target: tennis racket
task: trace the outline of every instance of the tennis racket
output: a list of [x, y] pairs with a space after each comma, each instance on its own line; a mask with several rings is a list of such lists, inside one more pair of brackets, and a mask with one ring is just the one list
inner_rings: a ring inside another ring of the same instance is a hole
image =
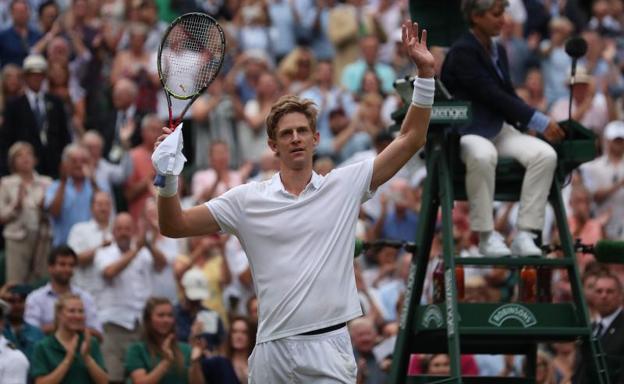
[[[169, 120], [169, 128], [174, 129], [182, 120], [185, 114], [193, 103], [204, 91], [216, 77], [222, 66], [225, 52], [225, 36], [223, 30], [216, 20], [206, 14], [200, 13], [187, 13], [174, 20], [165, 32], [160, 43], [157, 60], [158, 73], [165, 93], [168, 106]], [[174, 122], [171, 97], [180, 100], [189, 100], [179, 116]], [[158, 173], [153, 184], [162, 188], [165, 179], [164, 175]]]

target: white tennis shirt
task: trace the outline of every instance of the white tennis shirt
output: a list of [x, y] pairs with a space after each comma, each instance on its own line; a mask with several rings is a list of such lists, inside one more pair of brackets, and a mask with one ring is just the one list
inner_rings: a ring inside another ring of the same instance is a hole
[[248, 257], [258, 299], [259, 323], [257, 344], [318, 329], [345, 322], [362, 314], [355, 285], [353, 262], [355, 232], [360, 204], [371, 197], [370, 185], [373, 171], [373, 159], [334, 170], [324, 177], [313, 172], [311, 181], [298, 197], [286, 191], [281, 181], [279, 173], [269, 180], [261, 182], [253, 182], [233, 188], [221, 196], [206, 203], [222, 230], [238, 237]]

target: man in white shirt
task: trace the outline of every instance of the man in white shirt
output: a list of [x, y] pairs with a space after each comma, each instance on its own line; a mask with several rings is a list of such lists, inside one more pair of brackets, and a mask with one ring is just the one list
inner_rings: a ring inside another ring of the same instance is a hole
[[78, 259], [78, 264], [74, 272], [72, 283], [78, 287], [87, 291], [95, 298], [97, 303], [97, 298], [102, 286], [102, 279], [97, 273], [94, 266], [94, 259], [97, 250], [106, 247], [112, 243], [112, 235], [110, 227], [112, 204], [111, 196], [106, 192], [102, 191], [98, 191], [94, 193], [91, 204], [92, 218], [91, 220], [74, 224], [71, 229], [68, 238], [68, 245], [76, 252]]
[[121, 382], [124, 378], [124, 360], [127, 347], [132, 343], [141, 340], [140, 320], [146, 301], [152, 294], [151, 275], [160, 270], [167, 264], [165, 258], [158, 258], [144, 247], [145, 241], [144, 233], [136, 235], [135, 226], [131, 216], [127, 213], [119, 213], [116, 218], [113, 225], [113, 234], [114, 242], [107, 247], [100, 249], [96, 252], [94, 265], [97, 272], [103, 279], [103, 286], [99, 295], [100, 317], [103, 324], [105, 336], [102, 346], [102, 351], [111, 382]]
[[[259, 302], [259, 326], [256, 346], [249, 363], [249, 383], [315, 382], [355, 382], [357, 369], [345, 322], [361, 315], [353, 271], [354, 236], [361, 202], [369, 198], [374, 190], [393, 176], [425, 143], [434, 90], [434, 59], [426, 47], [426, 31], [419, 40], [417, 27], [408, 22], [403, 25], [403, 40], [407, 50], [419, 69], [412, 102], [397, 138], [374, 159], [335, 170], [323, 177], [313, 172], [313, 155], [320, 138], [316, 128], [316, 109], [311, 101], [292, 96], [281, 97], [273, 106], [266, 120], [269, 147], [280, 159], [280, 172], [269, 180], [236, 187], [203, 205], [182, 212], [177, 194], [177, 176], [166, 176], [165, 186], [159, 190], [159, 214], [161, 231], [168, 237], [185, 237], [212, 233], [222, 230], [238, 237], [248, 257]], [[165, 127], [157, 145], [171, 132]]]
[[605, 128], [604, 134], [605, 144], [605, 154], [581, 167], [583, 178], [588, 189], [592, 193], [596, 208], [596, 215], [606, 213], [610, 214], [605, 230], [606, 237], [614, 240], [624, 240], [624, 121], [612, 121]]

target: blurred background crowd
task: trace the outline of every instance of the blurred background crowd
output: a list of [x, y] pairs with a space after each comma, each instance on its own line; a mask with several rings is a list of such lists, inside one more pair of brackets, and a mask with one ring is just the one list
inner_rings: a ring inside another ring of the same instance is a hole
[[[322, 176], [336, 167], [376, 156], [392, 139], [392, 113], [404, 104], [392, 85], [395, 80], [416, 73], [401, 43], [400, 22], [409, 18], [409, 3], [399, 0], [0, 0], [0, 223], [2, 227], [2, 336], [0, 350], [20, 350], [31, 381], [54, 378], [62, 382], [140, 381], [149, 375], [161, 382], [247, 383], [247, 359], [254, 345], [257, 308], [250, 268], [238, 239], [224, 235], [175, 240], [159, 235], [151, 159], [154, 142], [168, 120], [167, 106], [158, 75], [156, 57], [161, 36], [175, 16], [194, 10], [216, 17], [226, 32], [227, 50], [224, 66], [216, 79], [192, 107], [184, 121], [186, 165], [180, 188], [185, 207], [203, 203], [242, 183], [266, 180], [278, 172], [276, 157], [268, 150], [264, 119], [274, 101], [285, 93], [313, 99], [319, 108], [318, 130], [321, 136], [314, 167]], [[567, 38], [580, 34], [588, 43], [588, 52], [579, 62], [572, 100], [572, 117], [596, 134], [599, 157], [575, 171], [563, 193], [573, 237], [590, 244], [602, 239], [624, 239], [624, 1], [511, 0], [499, 41], [506, 49], [515, 90], [530, 105], [559, 120], [568, 119], [570, 58], [563, 49]], [[393, 247], [372, 247], [355, 261], [357, 282], [365, 315], [349, 325], [362, 383], [385, 382], [412, 254]], [[366, 242], [384, 239], [413, 242], [418, 221], [425, 173], [423, 156], [418, 155], [362, 208], [357, 233]], [[623, 268], [600, 266], [589, 254], [577, 254], [591, 313], [622, 305]], [[485, 301], [513, 300], [517, 294], [510, 271], [495, 269], [466, 270], [466, 300]], [[541, 383], [568, 383], [576, 363], [574, 343], [544, 345], [537, 362]], [[465, 373], [522, 376], [523, 362], [511, 356], [466, 356]], [[477, 256], [476, 239], [469, 229], [467, 204], [457, 202], [454, 211], [455, 242], [459, 256]], [[410, 373], [448, 371], [448, 356], [413, 356]], [[515, 203], [496, 204], [496, 230], [511, 238], [517, 211]], [[553, 301], [570, 301], [571, 295], [565, 272], [552, 274]], [[545, 244], [558, 244], [552, 211], [549, 207], [542, 237]], [[431, 47], [440, 68], [447, 48]], [[431, 259], [441, 254], [440, 233], [435, 236]], [[185, 104], [174, 103], [174, 117]], [[424, 303], [431, 300], [431, 279], [427, 293]]]

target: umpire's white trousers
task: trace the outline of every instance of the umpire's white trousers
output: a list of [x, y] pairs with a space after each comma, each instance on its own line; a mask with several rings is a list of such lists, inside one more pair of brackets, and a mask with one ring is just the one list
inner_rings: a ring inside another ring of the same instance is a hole
[[477, 135], [465, 135], [460, 138], [461, 158], [466, 166], [466, 189], [470, 207], [470, 219], [471, 229], [475, 231], [490, 231], [494, 230], [493, 215], [493, 203], [495, 187], [495, 172], [498, 156], [515, 158], [527, 169], [522, 183], [518, 221], [518, 228], [524, 230], [541, 230], [544, 223], [544, 215], [546, 203], [556, 165], [557, 155], [551, 145], [535, 137], [520, 132], [510, 125], [505, 123], [498, 135], [491, 140]]
[[309, 383], [322, 384], [356, 384], [357, 369], [351, 342], [347, 327], [346, 326], [340, 329], [323, 334], [307, 336], [293, 336], [267, 342], [256, 345], [249, 359], [249, 384], [305, 384]]

